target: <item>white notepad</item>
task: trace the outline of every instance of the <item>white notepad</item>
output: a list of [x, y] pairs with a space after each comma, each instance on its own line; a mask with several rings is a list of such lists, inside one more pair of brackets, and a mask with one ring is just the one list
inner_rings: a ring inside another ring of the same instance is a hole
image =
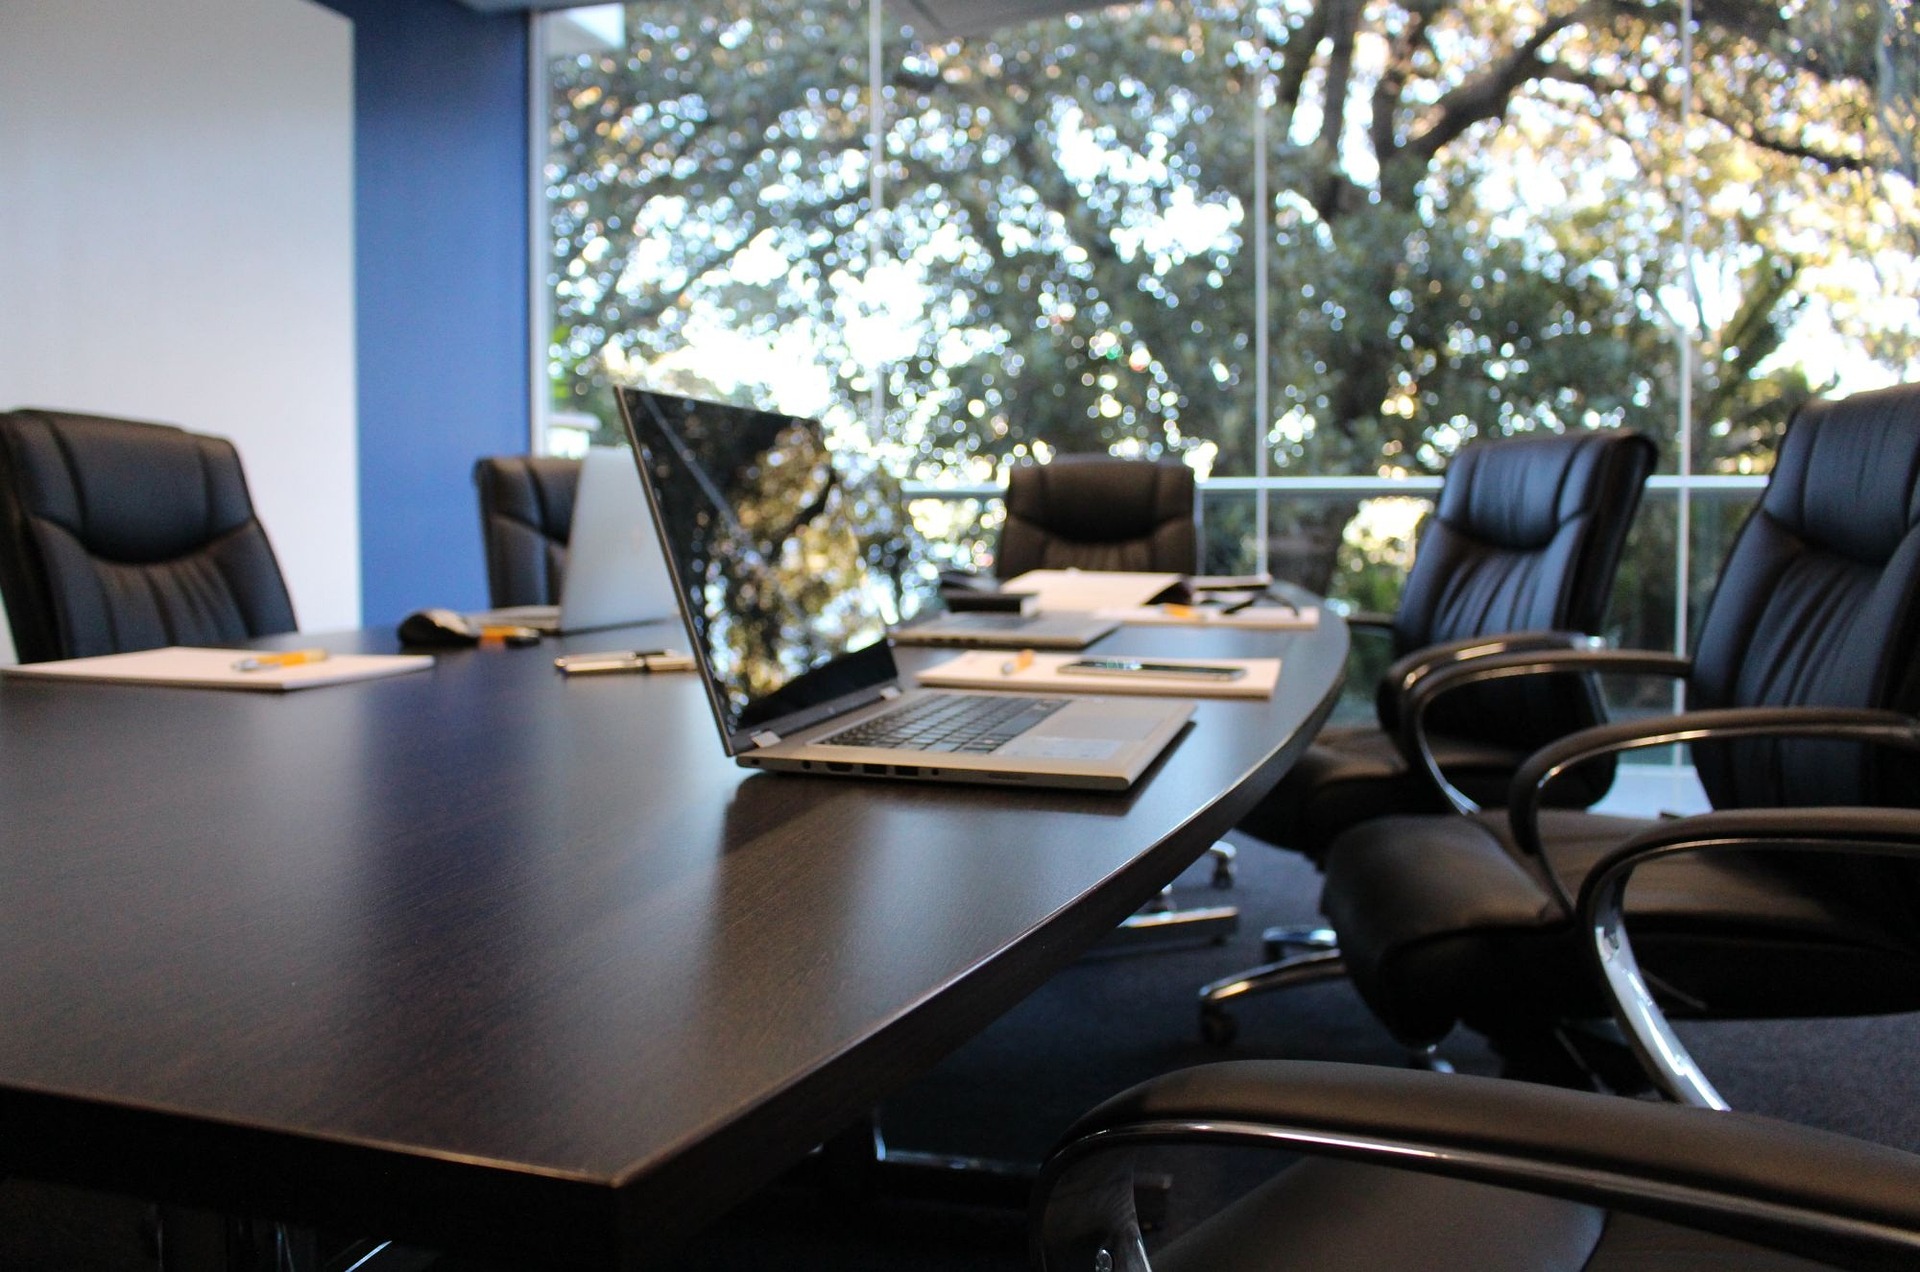
[[1004, 594], [1029, 594], [1037, 597], [1036, 608], [1042, 613], [1066, 611], [1083, 613], [1108, 608], [1141, 606], [1184, 580], [1180, 574], [1115, 571], [1036, 569], [1002, 581], [999, 591]]
[[167, 647], [158, 649], [0, 668], [0, 674], [16, 677], [278, 692], [391, 676], [430, 668], [434, 661], [431, 655], [339, 654], [319, 661], [252, 671], [237, 670], [236, 664], [254, 651], [226, 648]]
[[1279, 658], [1185, 658], [1142, 656], [1142, 660], [1160, 664], [1203, 666], [1230, 666], [1242, 669], [1245, 674], [1233, 680], [1211, 680], [1175, 675], [1158, 676], [1142, 672], [1121, 674], [1075, 674], [1060, 669], [1089, 655], [1034, 652], [1030, 658], [1007, 651], [970, 651], [916, 674], [920, 684], [930, 687], [1105, 694], [1124, 694], [1196, 697], [1268, 698], [1276, 687], [1282, 663]]

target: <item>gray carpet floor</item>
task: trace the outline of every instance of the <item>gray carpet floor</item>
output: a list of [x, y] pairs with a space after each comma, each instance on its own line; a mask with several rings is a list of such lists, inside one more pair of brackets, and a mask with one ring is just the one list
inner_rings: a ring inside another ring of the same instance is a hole
[[[1240, 846], [1238, 885], [1228, 894], [1210, 890], [1204, 865], [1183, 877], [1176, 889], [1188, 905], [1231, 900], [1244, 910], [1240, 934], [1223, 945], [1099, 955], [1081, 960], [881, 1109], [880, 1121], [890, 1145], [1024, 1162], [1039, 1161], [1075, 1117], [1107, 1096], [1156, 1073], [1224, 1058], [1325, 1059], [1399, 1066], [1406, 1056], [1343, 981], [1317, 984], [1252, 1001], [1236, 1013], [1240, 1028], [1235, 1044], [1222, 1049], [1199, 1041], [1194, 992], [1204, 982], [1260, 962], [1260, 928], [1270, 924], [1306, 924], [1317, 918], [1318, 875], [1301, 859], [1246, 839]], [[1681, 1025], [1684, 1038], [1734, 1106], [1920, 1152], [1920, 1071], [1909, 1060], [1920, 1046], [1920, 1017]], [[728, 1217], [685, 1254], [684, 1266], [702, 1272], [879, 1272], [884, 1269], [1016, 1269], [1026, 1267], [1023, 1216], [1011, 1212], [879, 1202], [839, 1208], [776, 1190]], [[1222, 1164], [1197, 1156], [1175, 1175], [1172, 1223], [1210, 1209], [1259, 1178], [1270, 1164], [1241, 1158]], [[1442, 1053], [1462, 1072], [1496, 1075], [1500, 1062], [1477, 1037], [1463, 1032], [1449, 1039]]]

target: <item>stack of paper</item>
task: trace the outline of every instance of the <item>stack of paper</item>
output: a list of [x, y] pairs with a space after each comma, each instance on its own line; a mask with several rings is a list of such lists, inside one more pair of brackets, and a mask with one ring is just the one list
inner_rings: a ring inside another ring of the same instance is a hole
[[407, 673], [433, 666], [431, 655], [330, 655], [288, 665], [243, 669], [251, 663], [270, 656], [271, 651], [214, 648], [170, 647], [152, 650], [0, 668], [0, 673], [14, 677], [280, 692]]

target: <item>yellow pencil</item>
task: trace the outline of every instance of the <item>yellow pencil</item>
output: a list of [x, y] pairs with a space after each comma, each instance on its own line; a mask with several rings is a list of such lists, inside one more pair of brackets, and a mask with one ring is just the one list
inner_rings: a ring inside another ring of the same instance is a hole
[[232, 664], [234, 671], [250, 672], [294, 666], [326, 660], [329, 656], [328, 650], [315, 648], [280, 652], [264, 652], [243, 657]]

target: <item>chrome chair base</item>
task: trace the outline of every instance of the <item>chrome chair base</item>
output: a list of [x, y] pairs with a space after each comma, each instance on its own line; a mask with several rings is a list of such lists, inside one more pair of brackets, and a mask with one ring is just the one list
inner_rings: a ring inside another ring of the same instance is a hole
[[1209, 983], [1199, 992], [1200, 1030], [1203, 1040], [1215, 1045], [1227, 1045], [1237, 1037], [1238, 1025], [1227, 1005], [1241, 998], [1325, 980], [1344, 979], [1348, 971], [1338, 947], [1315, 948]]
[[[1130, 948], [1137, 944], [1176, 940], [1221, 943], [1237, 932], [1239, 919], [1237, 907], [1221, 905], [1180, 908], [1175, 904], [1172, 885], [1162, 888], [1158, 897], [1126, 920], [1096, 948], [1105, 951]], [[1212, 871], [1209, 881], [1213, 889], [1231, 889], [1235, 880], [1236, 847], [1224, 842], [1215, 842], [1208, 850]]]
[[1157, 904], [1130, 915], [1115, 932], [1115, 937], [1123, 941], [1134, 939], [1192, 939], [1220, 943], [1238, 930], [1238, 909], [1231, 906], [1188, 907], [1183, 909], [1162, 908]]
[[1208, 854], [1213, 866], [1210, 882], [1211, 886], [1220, 890], [1232, 889], [1235, 882], [1235, 865], [1238, 851], [1235, 846], [1224, 841], [1217, 841], [1209, 847]]
[[1316, 950], [1335, 949], [1339, 946], [1337, 936], [1333, 929], [1324, 926], [1310, 927], [1274, 926], [1264, 930], [1262, 936], [1265, 956], [1269, 962], [1276, 962], [1286, 957], [1289, 950]]

